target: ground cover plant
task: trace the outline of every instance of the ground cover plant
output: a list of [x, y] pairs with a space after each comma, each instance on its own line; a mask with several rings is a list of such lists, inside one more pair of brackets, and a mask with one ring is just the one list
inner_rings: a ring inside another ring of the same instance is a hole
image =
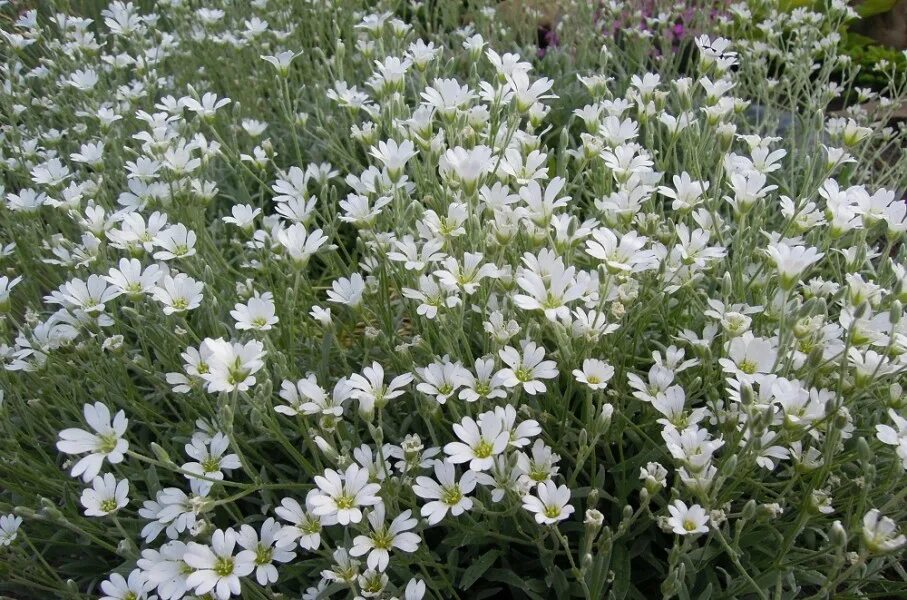
[[[167, 0], [152, 3], [1, 2], [0, 171], [0, 592], [16, 598], [305, 598], [892, 598], [907, 594], [903, 555], [907, 501], [907, 321], [905, 129], [890, 117], [907, 95], [907, 74], [885, 60], [874, 65], [877, 90], [854, 86], [860, 68], [841, 54], [840, 29], [857, 14], [841, 0], [792, 9], [764, 0], [738, 3], [562, 2], [553, 16], [529, 2], [254, 2]], [[842, 97], [856, 100], [834, 115], [827, 107]]]

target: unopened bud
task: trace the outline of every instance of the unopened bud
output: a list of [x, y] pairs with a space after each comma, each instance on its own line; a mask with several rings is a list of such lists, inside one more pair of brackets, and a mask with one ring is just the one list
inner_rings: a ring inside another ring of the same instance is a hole
[[159, 445], [155, 442], [151, 442], [150, 445], [152, 452], [159, 461], [165, 464], [172, 464], [172, 460], [168, 453]]
[[820, 344], [811, 349], [807, 357], [807, 362], [810, 367], [818, 367], [824, 360], [824, 349]]
[[756, 511], [756, 503], [754, 499], [750, 499], [744, 506], [741, 512], [741, 518], [748, 520], [752, 519], [755, 515]]
[[587, 497], [587, 506], [593, 507], [597, 504], [599, 499], [600, 493], [598, 488], [592, 488], [589, 493]]
[[37, 514], [32, 508], [23, 506], [16, 506], [13, 510], [14, 514], [23, 518], [24, 519], [32, 519], [37, 517]]
[[872, 458], [872, 454], [868, 443], [865, 437], [861, 436], [857, 438], [857, 451], [861, 462], [866, 463], [870, 462]]
[[892, 303], [890, 309], [889, 316], [890, 322], [894, 325], [898, 324], [902, 316], [903, 312], [903, 305], [899, 300], [895, 299]]
[[336, 463], [339, 459], [339, 454], [329, 442], [320, 436], [316, 436], [314, 439], [315, 444], [322, 452], [329, 461]]
[[65, 519], [62, 513], [52, 501], [46, 498], [42, 497], [39, 502], [40, 504], [40, 510], [43, 516], [48, 519], [61, 521]]
[[847, 533], [840, 521], [836, 520], [832, 525], [829, 534], [829, 538], [832, 544], [837, 547], [842, 548], [846, 547], [848, 539]]
[[596, 509], [587, 509], [585, 515], [584, 524], [590, 529], [596, 530], [602, 527], [604, 520], [604, 515]]
[[599, 415], [599, 424], [602, 433], [605, 433], [610, 427], [614, 411], [613, 405], [609, 403], [606, 403], [602, 405]]
[[624, 506], [622, 513], [622, 518], [625, 520], [631, 518], [633, 514], [633, 509], [631, 505], [628, 504]]
[[754, 392], [751, 385], [747, 382], [743, 382], [740, 389], [740, 393], [741, 403], [745, 406], [749, 406], [753, 404], [754, 400]]

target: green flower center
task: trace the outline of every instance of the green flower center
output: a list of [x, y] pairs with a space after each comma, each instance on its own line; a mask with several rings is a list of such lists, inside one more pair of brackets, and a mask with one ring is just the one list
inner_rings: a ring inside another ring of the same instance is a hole
[[112, 452], [117, 448], [118, 438], [115, 434], [98, 435], [99, 442], [97, 448], [99, 452], [107, 454]]
[[493, 449], [493, 445], [484, 439], [482, 439], [473, 449], [474, 455], [478, 458], [487, 458], [491, 456]]
[[558, 308], [564, 304], [561, 299], [551, 294], [549, 294], [546, 299], [542, 304], [543, 308], [548, 309], [553, 309]]
[[256, 551], [256, 556], [255, 561], [256, 565], [265, 565], [270, 564], [273, 554], [273, 550], [270, 548], [263, 545], [259, 544]]
[[561, 513], [561, 509], [556, 506], [546, 506], [544, 512], [545, 516], [549, 518], [554, 518], [558, 517]]
[[347, 510], [345, 509], [350, 509], [354, 506], [355, 502], [355, 498], [347, 494], [343, 494], [337, 498], [335, 502], [338, 509]]
[[204, 473], [211, 473], [216, 472], [220, 470], [220, 460], [216, 458], [212, 457], [208, 457], [201, 462]]
[[232, 575], [234, 571], [234, 561], [233, 557], [227, 556], [221, 556], [216, 559], [212, 570], [220, 577], [226, 577]]
[[536, 482], [542, 482], [547, 480], [549, 475], [548, 471], [540, 466], [534, 468], [530, 471], [529, 475], [532, 480]]
[[445, 504], [449, 506], [454, 506], [460, 503], [463, 498], [463, 494], [458, 486], [443, 487], [440, 500]]
[[523, 382], [532, 381], [532, 371], [524, 367], [520, 367], [515, 371], [515, 375], [518, 381]]
[[106, 499], [100, 502], [100, 508], [103, 512], [108, 513], [115, 511], [117, 508], [117, 501], [114, 499]]
[[739, 366], [740, 370], [746, 374], [754, 374], [757, 369], [757, 364], [751, 360], [747, 359], [743, 360]]
[[372, 541], [376, 549], [390, 550], [393, 542], [393, 537], [384, 529], [375, 532], [372, 537]]

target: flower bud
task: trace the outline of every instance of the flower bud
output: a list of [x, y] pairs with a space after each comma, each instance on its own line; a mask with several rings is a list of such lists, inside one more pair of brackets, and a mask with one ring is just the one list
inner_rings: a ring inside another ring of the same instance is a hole
[[839, 520], [835, 520], [829, 532], [829, 538], [832, 544], [839, 548], [843, 548], [847, 546], [848, 536], [846, 531]]
[[861, 462], [865, 463], [869, 463], [872, 459], [872, 453], [870, 449], [869, 445], [865, 437], [861, 436], [857, 438], [857, 452]]
[[754, 499], [750, 499], [744, 506], [741, 512], [741, 518], [748, 520], [754, 518], [756, 511], [756, 503]]
[[339, 460], [339, 454], [328, 441], [321, 436], [316, 436], [314, 439], [315, 445], [319, 448], [328, 460], [335, 463]]
[[601, 528], [604, 522], [604, 515], [596, 509], [586, 509], [584, 523], [587, 527], [589, 529], [596, 531]]
[[159, 461], [163, 463], [169, 465], [174, 463], [169, 455], [161, 446], [154, 442], [151, 442], [150, 445], [152, 452]]
[[631, 505], [627, 504], [628, 505], [625, 505], [622, 511], [622, 519], [626, 520], [632, 517], [634, 511]]
[[890, 322], [894, 325], [898, 324], [902, 316], [903, 312], [903, 305], [899, 300], [895, 299], [892, 303], [890, 309], [889, 316]]
[[614, 409], [613, 405], [609, 403], [606, 403], [602, 405], [599, 415], [598, 424], [601, 429], [601, 433], [605, 433], [610, 427], [612, 420]]

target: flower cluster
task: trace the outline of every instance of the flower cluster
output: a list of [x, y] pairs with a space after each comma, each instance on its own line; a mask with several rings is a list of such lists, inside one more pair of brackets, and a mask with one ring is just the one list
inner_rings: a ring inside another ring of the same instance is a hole
[[[150, 11], [114, 0], [95, 18], [32, 9], [4, 20], [2, 107], [11, 125], [0, 128], [0, 220], [0, 433], [0, 510], [0, 544], [13, 593], [92, 594], [119, 600], [299, 596], [410, 600], [494, 595], [504, 587], [520, 597], [705, 596], [879, 595], [899, 571], [907, 462], [906, 250], [907, 130], [887, 124], [893, 107], [907, 98], [907, 75], [878, 66], [890, 83], [834, 115], [828, 108], [855, 76], [830, 32], [854, 14], [838, 0], [821, 13], [758, 1], [732, 4], [698, 23], [682, 5], [643, 17], [647, 26], [609, 39], [624, 3], [566, 2], [554, 29], [559, 43], [539, 53], [523, 44], [533, 25], [509, 21], [494, 3], [467, 10], [472, 3], [337, 3], [163, 1]], [[683, 22], [703, 33], [674, 39], [675, 57], [650, 32]], [[76, 562], [70, 548], [87, 542], [91, 555]]]

